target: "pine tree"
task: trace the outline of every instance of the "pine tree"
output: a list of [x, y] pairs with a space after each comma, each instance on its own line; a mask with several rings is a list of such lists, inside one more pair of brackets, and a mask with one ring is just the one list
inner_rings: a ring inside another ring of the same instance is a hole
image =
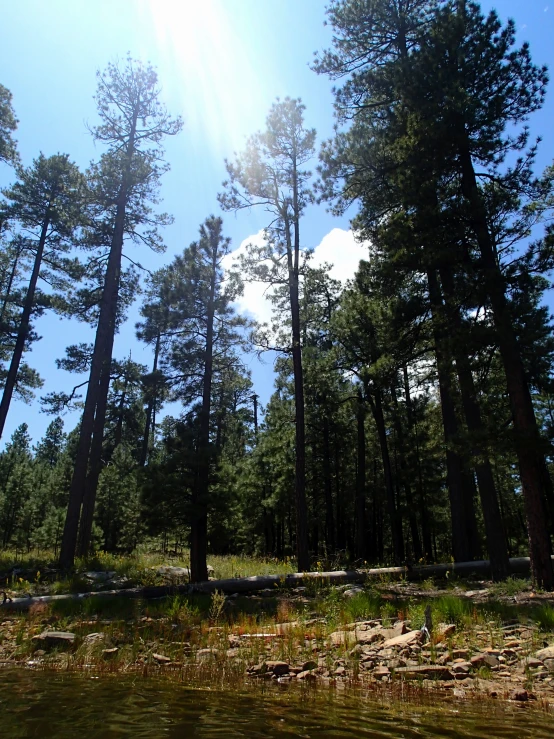
[[314, 156], [315, 130], [304, 128], [304, 107], [299, 100], [286, 99], [272, 106], [266, 122], [266, 130], [251, 137], [243, 154], [233, 163], [227, 162], [229, 180], [224, 183], [225, 191], [219, 198], [224, 210], [236, 210], [253, 206], [262, 206], [272, 214], [272, 220], [265, 232], [265, 245], [260, 248], [251, 247], [241, 267], [251, 279], [287, 286], [291, 319], [291, 349], [294, 369], [296, 444], [295, 478], [297, 554], [299, 570], [309, 570], [308, 529], [306, 499], [305, 419], [299, 293], [302, 253], [300, 230], [301, 218], [312, 197], [308, 184], [311, 173], [302, 169]]
[[77, 265], [72, 260], [64, 259], [61, 255], [72, 247], [76, 229], [82, 222], [84, 180], [77, 167], [70, 162], [67, 155], [56, 155], [47, 159], [41, 154], [29, 169], [18, 169], [19, 182], [2, 192], [7, 201], [3, 211], [3, 217], [10, 221], [14, 221], [28, 233], [34, 234], [32, 238], [26, 237], [26, 248], [35, 251], [34, 262], [25, 297], [17, 334], [0, 406], [0, 438], [3, 431], [16, 383], [21, 360], [30, 332], [30, 322], [35, 304], [35, 295], [44, 259], [48, 261], [50, 276], [57, 271], [63, 271], [74, 277]]
[[110, 64], [105, 72], [98, 74], [97, 102], [100, 124], [93, 131], [94, 139], [108, 146], [108, 150], [90, 172], [91, 188], [98, 209], [92, 215], [95, 226], [93, 240], [102, 236], [109, 249], [90, 374], [81, 424], [78, 449], [60, 555], [60, 563], [67, 568], [73, 564], [80, 518], [81, 517], [79, 553], [87, 554], [92, 526], [96, 490], [94, 486], [85, 486], [94, 434], [97, 438], [96, 449], [101, 447], [109, 385], [109, 376], [118, 309], [122, 252], [124, 239], [146, 242], [152, 248], [161, 249], [161, 242], [155, 227], [169, 223], [168, 216], [154, 216], [147, 202], [155, 202], [160, 177], [167, 168], [162, 162], [161, 142], [165, 136], [177, 134], [181, 127], [181, 120], [171, 120], [159, 101], [159, 91], [156, 73], [153, 68], [128, 58], [124, 66]]
[[[19, 157], [17, 150], [16, 143], [13, 138], [13, 134], [17, 127], [18, 120], [15, 115], [12, 104], [12, 94], [7, 88], [0, 84], [0, 161], [13, 165], [18, 163]], [[0, 217], [0, 232], [2, 221]]]

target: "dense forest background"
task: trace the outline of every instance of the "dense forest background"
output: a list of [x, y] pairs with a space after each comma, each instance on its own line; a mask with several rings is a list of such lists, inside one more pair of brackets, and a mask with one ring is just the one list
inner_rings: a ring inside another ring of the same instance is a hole
[[[13, 167], [13, 185], [3, 190], [0, 208], [0, 435], [14, 399], [37, 403], [54, 417], [44, 437], [33, 446], [25, 425], [19, 426], [0, 454], [0, 546], [51, 549], [65, 567], [96, 549], [128, 552], [147, 541], [165, 549], [189, 547], [193, 580], [206, 579], [206, 553], [248, 552], [297, 559], [299, 569], [347, 564], [490, 559], [495, 579], [509, 574], [508, 557], [530, 553], [534, 578], [542, 587], [554, 587], [551, 554], [554, 531], [553, 326], [545, 301], [554, 262], [553, 168], [536, 171], [538, 141], [531, 140], [526, 121], [545, 103], [547, 70], [534, 64], [529, 47], [517, 43], [514, 23], [502, 25], [495, 14], [483, 15], [478, 4], [461, 0], [335, 0], [326, 10], [334, 45], [316, 55], [312, 70], [335, 81], [336, 134], [322, 144], [306, 124], [300, 99], [277, 100], [268, 112], [266, 125], [226, 162], [228, 175], [193, 243], [154, 273], [144, 270], [127, 247], [133, 244], [160, 252], [171, 218], [157, 207], [166, 162], [163, 141], [180, 133], [182, 122], [162, 106], [156, 69], [130, 56], [98, 72], [96, 125], [89, 128], [101, 156], [82, 172], [66, 154], [38, 155], [30, 167], [20, 165], [15, 141], [17, 122], [10, 91], [0, 85], [0, 166]], [[316, 266], [302, 238], [305, 210], [317, 205], [341, 215], [354, 204], [353, 230], [366, 251], [354, 279], [345, 286], [330, 277], [330, 266]], [[42, 379], [29, 354], [38, 337], [33, 323], [48, 310], [95, 328], [95, 342], [69, 345], [57, 366], [89, 377], [84, 384], [38, 397]], [[258, 209], [266, 220], [264, 237], [233, 260], [223, 218], [242, 209]], [[114, 354], [114, 339], [132, 303], [141, 303], [137, 339], [152, 350], [149, 367]], [[275, 311], [266, 326], [237, 314], [236, 300], [250, 280], [266, 284]], [[275, 390], [262, 410], [244, 357], [258, 351], [275, 362]], [[82, 413], [77, 427], [66, 432], [62, 416], [69, 408]]]

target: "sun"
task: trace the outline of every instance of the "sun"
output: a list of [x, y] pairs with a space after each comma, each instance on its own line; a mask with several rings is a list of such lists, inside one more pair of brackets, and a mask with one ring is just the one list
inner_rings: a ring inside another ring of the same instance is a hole
[[159, 48], [165, 59], [164, 66], [168, 65], [172, 88], [178, 87], [182, 99], [187, 127], [194, 126], [208, 135], [213, 145], [227, 155], [243, 144], [245, 125], [251, 110], [256, 104], [262, 84], [256, 70], [248, 40], [249, 28], [238, 28], [232, 13], [233, 5], [222, 0], [149, 0], [149, 9]]

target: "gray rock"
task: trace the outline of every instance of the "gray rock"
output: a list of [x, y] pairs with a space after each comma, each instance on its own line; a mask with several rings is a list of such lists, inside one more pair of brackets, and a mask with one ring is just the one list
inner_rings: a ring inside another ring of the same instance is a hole
[[46, 648], [68, 648], [72, 647], [75, 641], [76, 637], [75, 633], [67, 632], [46, 631], [38, 635], [33, 637], [32, 641], [40, 644]]
[[90, 571], [83, 574], [85, 578], [94, 582], [105, 582], [110, 580], [116, 576], [116, 571]]
[[288, 674], [290, 670], [289, 664], [283, 661], [268, 661], [266, 664], [268, 670], [278, 677]]
[[540, 650], [536, 653], [536, 657], [540, 660], [554, 659], [554, 646], [550, 646]]
[[354, 597], [354, 596], [364, 592], [362, 587], [355, 587], [351, 588], [350, 588], [343, 593], [344, 597], [350, 598]]

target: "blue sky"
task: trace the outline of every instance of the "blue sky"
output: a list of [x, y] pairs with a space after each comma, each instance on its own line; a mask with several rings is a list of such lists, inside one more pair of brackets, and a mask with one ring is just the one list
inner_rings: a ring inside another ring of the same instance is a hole
[[[22, 161], [27, 166], [40, 151], [47, 155], [66, 151], [82, 168], [99, 155], [85, 125], [95, 123], [95, 71], [128, 52], [157, 66], [167, 108], [184, 119], [184, 132], [167, 143], [167, 157], [172, 169], [162, 180], [163, 209], [175, 216], [175, 222], [164, 234], [167, 250], [163, 256], [138, 249], [128, 254], [149, 269], [159, 268], [196, 238], [198, 226], [209, 214], [219, 212], [216, 197], [225, 176], [224, 159], [241, 147], [248, 135], [263, 127], [268, 109], [277, 96], [301, 97], [306, 106], [306, 124], [317, 129], [319, 142], [332, 134], [333, 119], [331, 83], [308, 69], [314, 51], [330, 46], [331, 30], [323, 25], [325, 3], [321, 0], [20, 0], [2, 5], [2, 43], [0, 47], [0, 82], [10, 89], [20, 125], [17, 134]], [[83, 325], [48, 315], [38, 321], [36, 330], [44, 337], [26, 358], [46, 380], [41, 393], [72, 387], [78, 379], [55, 368], [55, 359], [63, 356], [65, 345], [92, 339], [92, 332]], [[347, 238], [348, 218], [334, 219], [320, 206], [308, 210], [303, 225], [303, 247], [317, 248], [319, 256], [335, 263], [337, 276], [346, 277], [365, 252]], [[486, 0], [482, 8], [496, 7], [502, 18], [515, 17], [519, 41], [529, 40], [535, 62], [553, 65], [554, 9], [544, 0]], [[39, 412], [38, 402], [28, 406], [15, 400], [10, 410], [3, 441], [25, 420], [35, 441], [39, 439], [51, 418]], [[539, 158], [541, 168], [554, 159], [554, 92], [551, 88], [545, 108], [532, 119], [532, 132], [544, 136]], [[225, 230], [237, 247], [264, 226], [264, 213], [254, 211], [224, 216]], [[152, 357], [134, 338], [134, 324], [138, 316], [136, 305], [116, 341], [114, 354], [149, 364]], [[262, 402], [266, 402], [272, 390], [271, 356], [263, 366], [253, 356], [248, 360]], [[259, 292], [250, 288], [240, 306], [259, 314], [261, 302]], [[0, 185], [7, 185], [14, 176], [10, 169], [0, 164]], [[66, 417], [67, 430], [76, 423], [76, 415]]]

